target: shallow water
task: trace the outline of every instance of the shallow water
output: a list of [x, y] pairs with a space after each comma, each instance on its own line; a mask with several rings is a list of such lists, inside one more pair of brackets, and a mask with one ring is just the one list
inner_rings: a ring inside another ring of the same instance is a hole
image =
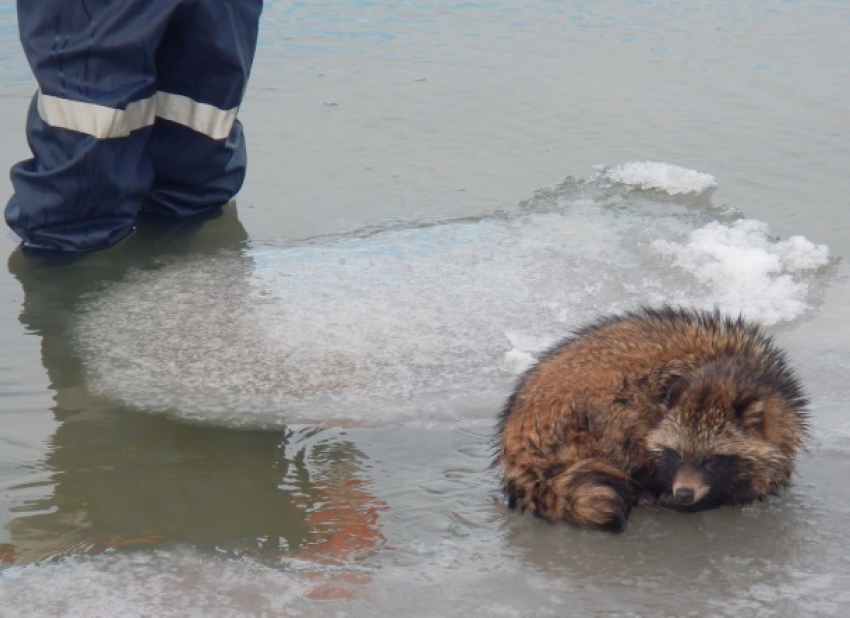
[[[250, 144], [251, 172], [237, 205], [195, 228], [169, 228], [148, 220], [124, 246], [77, 261], [41, 265], [20, 258], [10, 233], [0, 237], [0, 250], [11, 258], [0, 291], [9, 310], [0, 314], [2, 433], [0, 437], [0, 616], [541, 615], [842, 616], [850, 600], [850, 509], [850, 428], [848, 270], [850, 223], [847, 213], [850, 7], [824, 2], [370, 3], [267, 3], [257, 62], [242, 115]], [[646, 302], [715, 306], [762, 321], [788, 351], [811, 398], [813, 437], [789, 492], [765, 503], [686, 516], [657, 509], [636, 509], [623, 536], [597, 535], [504, 512], [489, 465], [493, 419], [516, 377], [546, 346], [590, 318]], [[20, 53], [11, 7], [0, 7], [0, 96], [5, 102], [0, 167], [26, 156], [23, 119], [33, 83]]]

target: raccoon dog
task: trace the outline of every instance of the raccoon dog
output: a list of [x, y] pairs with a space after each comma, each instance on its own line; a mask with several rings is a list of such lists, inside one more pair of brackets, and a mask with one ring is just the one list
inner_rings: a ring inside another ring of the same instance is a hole
[[796, 376], [769, 336], [755, 325], [718, 313], [663, 307], [604, 318], [554, 346], [522, 378], [502, 411], [498, 429], [498, 452], [494, 465], [501, 467], [503, 488], [510, 508], [528, 510], [548, 521], [564, 520], [577, 526], [623, 532], [632, 506], [655, 504], [687, 512], [759, 500], [787, 485], [806, 433], [806, 400]]

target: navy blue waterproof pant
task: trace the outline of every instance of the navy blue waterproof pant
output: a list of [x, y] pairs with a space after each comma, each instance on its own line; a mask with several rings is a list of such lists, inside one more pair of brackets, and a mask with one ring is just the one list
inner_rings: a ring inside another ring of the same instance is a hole
[[28, 113], [27, 134], [33, 157], [14, 166], [11, 173], [14, 193], [6, 208], [6, 222], [22, 239], [25, 247], [64, 251], [85, 251], [111, 246], [129, 234], [140, 210], [178, 217], [196, 215], [227, 203], [240, 189], [245, 175], [246, 151], [242, 128], [235, 116], [244, 94], [255, 50], [262, 0], [17, 0], [20, 39], [39, 86]]

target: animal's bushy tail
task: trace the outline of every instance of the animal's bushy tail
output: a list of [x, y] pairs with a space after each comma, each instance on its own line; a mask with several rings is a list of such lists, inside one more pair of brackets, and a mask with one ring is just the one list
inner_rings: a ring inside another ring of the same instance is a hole
[[503, 484], [509, 507], [523, 511], [530, 510], [536, 515], [549, 521], [563, 520], [578, 526], [620, 532], [625, 530], [633, 499], [633, 487], [629, 477], [606, 459], [591, 458], [573, 462], [542, 466], [502, 463], [504, 477]]

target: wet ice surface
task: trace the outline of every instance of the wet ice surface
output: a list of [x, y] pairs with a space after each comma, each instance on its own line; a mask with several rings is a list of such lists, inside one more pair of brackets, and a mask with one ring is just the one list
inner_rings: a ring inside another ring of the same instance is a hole
[[[504, 512], [493, 500], [494, 477], [486, 467], [489, 456], [485, 429], [386, 427], [347, 430], [346, 435], [370, 454], [371, 490], [388, 502], [379, 524], [388, 546], [367, 560], [326, 568], [319, 579], [305, 574], [305, 564], [282, 557], [226, 556], [181, 549], [110, 553], [89, 557], [72, 557], [53, 563], [8, 569], [0, 585], [0, 598], [20, 616], [269, 616], [366, 615], [468, 616], [656, 615], [659, 606], [670, 616], [842, 616], [849, 599], [850, 574], [842, 550], [820, 551], [836, 537], [834, 498], [846, 502], [847, 496], [822, 497], [823, 478], [847, 476], [847, 459], [818, 447], [803, 459], [798, 483], [783, 497], [746, 508], [728, 508], [689, 516], [653, 508], [634, 511], [628, 532], [618, 536], [582, 531]], [[331, 581], [343, 599], [314, 600], [316, 590]], [[334, 429], [318, 434], [332, 440]]]
[[661, 162], [644, 161], [627, 163], [603, 170], [600, 176], [605, 179], [628, 186], [644, 190], [655, 189], [662, 191], [670, 195], [675, 195], [692, 193], [697, 194], [703, 193], [716, 186], [714, 176], [685, 168]]
[[[767, 325], [802, 318], [816, 303], [828, 279], [829, 249], [800, 237], [783, 240], [771, 237], [767, 224], [743, 218], [710, 202], [711, 177], [665, 164], [628, 164], [628, 184], [612, 171], [585, 180], [568, 179], [553, 189], [541, 191], [515, 209], [480, 218], [392, 226], [286, 246], [261, 246], [139, 273], [94, 299], [82, 314], [77, 338], [95, 391], [132, 407], [207, 423], [265, 427], [297, 422], [376, 425], [391, 422], [490, 418], [516, 377], [539, 353], [589, 319], [645, 304], [674, 303], [741, 314]], [[691, 178], [691, 190], [684, 192], [682, 178]]]
[[[712, 290], [716, 304], [727, 311], [739, 306], [742, 313], [765, 324], [794, 320], [811, 307], [807, 302], [811, 283], [798, 275], [828, 264], [828, 248], [824, 245], [815, 245], [799, 235], [786, 240], [771, 239], [767, 224], [752, 220], [739, 220], [729, 226], [715, 221], [691, 232], [686, 242], [678, 243], [661, 239], [653, 242], [652, 247], [662, 254], [671, 257], [674, 265], [691, 273], [697, 281]], [[680, 290], [674, 295], [676, 302], [687, 303], [688, 290]]]
[[[850, 470], [848, 292], [847, 259], [847, 7], [842, 2], [678, 3], [285, 3], [267, 0], [258, 62], [241, 116], [249, 133], [251, 177], [239, 199], [240, 217], [254, 240], [252, 248], [141, 271], [89, 301], [75, 333], [94, 388], [105, 397], [93, 406], [84, 383], [47, 385], [38, 353], [77, 353], [41, 347], [9, 310], [3, 343], [16, 343], [3, 370], [4, 428], [0, 449], [5, 527], [0, 533], [0, 561], [11, 562], [7, 540], [26, 553], [0, 576], [0, 616], [659, 616], [845, 616], [848, 607]], [[723, 307], [771, 324], [812, 398], [813, 435], [790, 491], [769, 503], [686, 516], [655, 509], [637, 510], [622, 536], [591, 534], [507, 513], [495, 501], [496, 477], [488, 468], [492, 418], [517, 375], [550, 342], [597, 313], [662, 300]], [[0, 79], [9, 112], [3, 115], [5, 168], [26, 155], [22, 125], [33, 84], [15, 32], [12, 6], [0, 7]], [[305, 539], [314, 556], [256, 549], [275, 540], [267, 528], [313, 528], [347, 521], [361, 536]], [[283, 452], [235, 427], [276, 426], [294, 418], [330, 426]], [[309, 454], [352, 442], [360, 450], [353, 469]], [[292, 238], [372, 225], [393, 217], [414, 221], [299, 243]], [[599, 161], [613, 164], [592, 176], [529, 195], [569, 173], [581, 177]], [[338, 477], [349, 491], [335, 508], [320, 486]], [[0, 290], [20, 300], [20, 286], [8, 277]], [[422, 329], [422, 341], [404, 337], [404, 329]], [[379, 512], [366, 526], [355, 515]], [[431, 221], [432, 214], [473, 219]], [[126, 534], [110, 540], [112, 524]]]
[[[138, 410], [227, 427], [275, 427], [303, 421], [329, 427], [304, 433], [298, 448], [352, 442], [360, 452], [353, 475], [362, 480], [360, 504], [379, 505], [365, 552], [342, 553], [332, 541], [312, 558], [301, 553], [241, 551], [229, 544], [210, 552], [168, 544], [152, 550], [113, 549], [7, 569], [0, 595], [18, 616], [188, 616], [363, 615], [472, 616], [648, 615], [707, 616], [840, 615], [850, 601], [850, 572], [845, 554], [833, 548], [845, 536], [835, 527], [850, 500], [846, 487], [823, 488], [850, 474], [848, 426], [836, 412], [850, 404], [845, 391], [837, 388], [829, 369], [850, 365], [847, 353], [792, 346], [790, 352], [812, 394], [817, 423], [792, 490], [763, 504], [684, 515], [659, 509], [636, 509], [623, 536], [585, 532], [504, 511], [490, 465], [493, 418], [513, 381], [541, 350], [587, 319], [642, 303], [679, 302], [702, 307], [717, 306], [786, 330], [810, 318], [836, 274], [827, 248], [803, 238], [773, 238], [767, 225], [711, 203], [711, 181], [700, 180], [692, 192], [664, 191], [663, 179], [675, 167], [650, 165], [626, 184], [605, 172], [543, 190], [513, 209], [480, 218], [396, 225], [296, 243], [269, 244], [138, 272], [90, 299], [82, 308], [76, 337], [96, 391]], [[295, 487], [293, 479], [280, 479], [280, 488]], [[683, 169], [676, 177], [702, 178]]]
[[[23, 618], [36, 618], [46, 616], [77, 618], [96, 616], [174, 616], [199, 617], [296, 615], [292, 604], [300, 599], [303, 588], [297, 581], [285, 574], [248, 561], [217, 559], [187, 551], [167, 552], [158, 551], [128, 555], [106, 555], [92, 560], [78, 559], [47, 566], [36, 566], [6, 571], [0, 596], [6, 608], [14, 608], [14, 614], [3, 614]], [[187, 595], [187, 590], [202, 590], [203, 594]]]

